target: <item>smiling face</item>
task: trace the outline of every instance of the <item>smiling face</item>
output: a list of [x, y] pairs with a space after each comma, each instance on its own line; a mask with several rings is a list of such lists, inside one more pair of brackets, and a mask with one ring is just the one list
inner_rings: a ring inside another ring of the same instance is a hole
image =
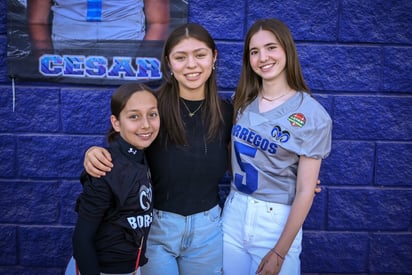
[[272, 32], [264, 30], [260, 30], [251, 37], [249, 47], [249, 58], [251, 67], [254, 72], [261, 77], [263, 81], [275, 80], [280, 78], [284, 80], [286, 76], [285, 68], [286, 66], [286, 55], [284, 50], [278, 42], [275, 35]]
[[216, 56], [206, 44], [194, 38], [189, 37], [182, 40], [172, 48], [168, 57], [169, 65], [171, 71], [178, 82], [181, 96], [189, 99], [191, 98], [195, 99], [204, 98], [205, 88], [205, 84], [212, 72], [213, 65], [216, 60]]
[[113, 127], [116, 132], [119, 132], [121, 137], [130, 144], [134, 146], [138, 149], [143, 149], [148, 147], [155, 139], [159, 131], [160, 123], [160, 119], [157, 104], [157, 100], [153, 94], [147, 91], [139, 91], [131, 95], [124, 108], [122, 109], [118, 118], [112, 114], [111, 121]]

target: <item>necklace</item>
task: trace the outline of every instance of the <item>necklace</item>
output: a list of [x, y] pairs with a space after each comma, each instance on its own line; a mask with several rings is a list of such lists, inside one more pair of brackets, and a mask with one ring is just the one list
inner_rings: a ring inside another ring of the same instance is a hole
[[262, 99], [263, 99], [267, 101], [272, 102], [276, 100], [281, 98], [287, 94], [287, 92], [281, 95], [271, 99], [264, 96], [262, 92], [261, 95]]
[[187, 111], [188, 111], [189, 117], [193, 117], [196, 113], [197, 112], [201, 109], [202, 106], [204, 101], [202, 101], [200, 105], [196, 108], [196, 110], [192, 112], [186, 104], [184, 100], [182, 100], [182, 102]]

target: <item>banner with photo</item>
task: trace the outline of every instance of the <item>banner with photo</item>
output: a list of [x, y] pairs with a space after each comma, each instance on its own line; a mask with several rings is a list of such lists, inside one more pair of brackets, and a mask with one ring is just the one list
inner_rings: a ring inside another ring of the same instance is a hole
[[154, 83], [161, 80], [160, 59], [164, 40], [174, 27], [187, 22], [188, 6], [188, 1], [182, 0], [27, 0], [7, 0], [7, 26], [8, 46], [7, 51], [8, 75], [15, 80], [108, 85], [118, 85], [129, 81], [150, 82]]

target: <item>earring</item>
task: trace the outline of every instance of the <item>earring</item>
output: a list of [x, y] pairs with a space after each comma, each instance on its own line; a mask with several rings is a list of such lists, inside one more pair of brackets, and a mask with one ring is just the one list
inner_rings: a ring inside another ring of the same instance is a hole
[[170, 75], [173, 76], [173, 72], [170, 72]]
[[215, 70], [215, 65], [214, 63], [212, 69]]

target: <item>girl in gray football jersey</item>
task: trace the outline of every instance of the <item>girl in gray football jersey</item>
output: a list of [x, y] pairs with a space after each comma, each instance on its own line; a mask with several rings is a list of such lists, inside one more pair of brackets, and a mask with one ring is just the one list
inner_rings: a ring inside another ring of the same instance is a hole
[[300, 262], [299, 257], [301, 250], [302, 226], [313, 202], [315, 188], [321, 165], [321, 161], [329, 155], [331, 148], [331, 137], [332, 121], [325, 109], [313, 98], [303, 78], [293, 38], [287, 26], [277, 19], [263, 19], [256, 22], [250, 29], [245, 40], [241, 77], [234, 98], [235, 121], [232, 131], [232, 159], [233, 179], [231, 185], [231, 191], [226, 201], [223, 214], [224, 251], [223, 262], [225, 275], [260, 274], [300, 274]]

